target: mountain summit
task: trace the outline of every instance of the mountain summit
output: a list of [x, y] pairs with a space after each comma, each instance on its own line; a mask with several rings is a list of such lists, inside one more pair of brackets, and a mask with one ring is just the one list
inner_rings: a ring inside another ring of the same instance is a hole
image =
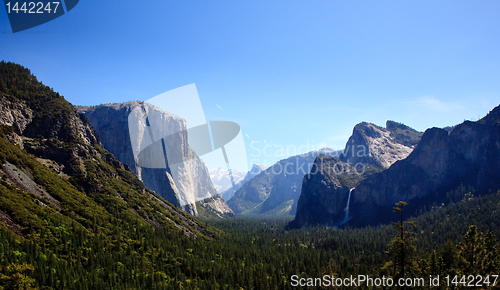
[[210, 170], [210, 178], [214, 186], [218, 193], [222, 193], [230, 189], [233, 185], [238, 183], [245, 178], [246, 174], [233, 169], [229, 170], [221, 167]]
[[351, 136], [346, 144], [344, 151], [340, 158], [344, 162], [350, 164], [372, 164], [384, 169], [388, 168], [395, 162], [399, 160], [404, 159], [413, 151], [414, 147], [420, 139], [423, 134], [405, 125], [391, 121], [387, 121], [385, 129], [374, 124], [363, 122], [356, 125]]
[[[354, 128], [353, 132], [347, 143], [343, 152], [337, 156], [318, 155], [311, 170], [303, 179], [301, 187], [301, 194], [297, 204], [297, 213], [290, 227], [300, 227], [306, 225], [314, 225], [318, 224], [332, 226], [337, 226], [348, 220], [345, 214], [352, 188], [356, 187], [362, 180], [373, 174], [386, 169], [398, 161], [406, 158], [414, 149], [419, 140], [422, 133], [402, 124], [387, 120], [386, 129], [367, 122], [358, 123]], [[357, 195], [355, 190], [353, 196]]]
[[353, 224], [365, 224], [385, 219], [380, 214], [381, 210], [391, 207], [396, 201], [403, 200], [423, 205], [435, 202], [439, 204], [448, 202], [446, 193], [461, 186], [469, 186], [474, 188], [478, 194], [483, 194], [500, 189], [500, 164], [496, 161], [500, 159], [500, 105], [482, 119], [476, 122], [466, 121], [454, 127], [451, 132], [438, 128], [433, 128], [426, 130], [415, 150], [405, 159], [395, 163], [389, 169], [369, 177], [357, 186], [352, 198], [352, 210], [356, 213], [353, 219]]

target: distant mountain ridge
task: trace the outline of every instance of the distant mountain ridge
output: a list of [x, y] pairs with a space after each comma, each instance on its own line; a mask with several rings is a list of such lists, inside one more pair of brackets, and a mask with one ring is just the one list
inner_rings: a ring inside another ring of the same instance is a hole
[[252, 168], [243, 176], [245, 177], [238, 182], [235, 182], [235, 185], [230, 187], [226, 190], [221, 193], [221, 196], [227, 201], [228, 201], [235, 195], [236, 191], [242, 187], [242, 186], [253, 178], [258, 175], [263, 171], [267, 169], [268, 167], [262, 164], [253, 164]]
[[279, 216], [295, 214], [298, 199], [304, 174], [308, 173], [317, 155], [321, 153], [326, 154], [337, 154], [338, 152], [327, 148], [316, 151], [313, 151], [308, 153], [290, 157], [280, 161], [255, 176], [238, 189], [234, 195], [227, 203], [236, 214], [261, 215]]
[[233, 181], [235, 184], [243, 180], [246, 174], [233, 169], [230, 170], [218, 167], [209, 171], [212, 183], [219, 194], [227, 190], [233, 186]]

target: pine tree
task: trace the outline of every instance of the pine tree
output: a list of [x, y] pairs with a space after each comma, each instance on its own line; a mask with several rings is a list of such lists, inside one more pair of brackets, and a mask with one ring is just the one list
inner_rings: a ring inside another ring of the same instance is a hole
[[484, 240], [484, 247], [482, 257], [481, 265], [480, 274], [485, 275], [493, 274], [497, 274], [500, 269], [500, 262], [498, 259], [500, 251], [498, 241], [496, 237], [490, 229], [486, 234]]
[[460, 252], [462, 268], [464, 274], [477, 274], [479, 269], [480, 263], [480, 259], [483, 248], [483, 241], [481, 236], [482, 234], [477, 231], [477, 225], [471, 225], [468, 230], [464, 237], [464, 241], [460, 245], [461, 250]]
[[440, 273], [443, 275], [447, 274], [448, 275], [456, 275], [458, 272], [457, 261], [458, 263], [458, 255], [459, 255], [457, 247], [452, 241], [448, 241], [441, 249], [440, 254]]
[[398, 202], [394, 208], [394, 212], [399, 212], [400, 216], [400, 222], [398, 223], [393, 222], [392, 225], [396, 228], [397, 232], [396, 236], [391, 240], [387, 254], [391, 259], [389, 262], [384, 265], [383, 270], [389, 270], [392, 266], [394, 277], [401, 278], [399, 277], [404, 277], [415, 272], [417, 268], [414, 256], [416, 249], [414, 243], [416, 240], [412, 229], [416, 226], [414, 221], [410, 222], [405, 222], [403, 218], [403, 209], [409, 204], [403, 201]]
[[0, 274], [0, 289], [10, 290], [11, 289], [25, 289], [27, 290], [32, 289], [36, 289], [34, 286], [35, 280], [29, 276], [34, 270], [33, 266], [25, 263], [21, 264], [16, 264], [12, 263], [6, 267], [6, 271], [7, 275]]

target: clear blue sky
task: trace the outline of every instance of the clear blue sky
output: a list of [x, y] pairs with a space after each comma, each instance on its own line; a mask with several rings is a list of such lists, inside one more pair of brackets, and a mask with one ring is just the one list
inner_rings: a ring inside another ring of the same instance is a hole
[[207, 120], [227, 120], [239, 123], [245, 136], [249, 162], [256, 159], [269, 165], [287, 156], [254, 157], [256, 151], [251, 146], [262, 149], [266, 143], [287, 146], [343, 147], [356, 123], [365, 121], [384, 126], [387, 119], [398, 121], [422, 131], [432, 126], [443, 127], [483, 116], [500, 103], [500, 1], [303, 1], [184, 1], [104, 1], [82, 0], [73, 10], [53, 21], [26, 31], [12, 34], [5, 9], [0, 9], [0, 59], [25, 65], [43, 82], [62, 94], [70, 102], [77, 105], [89, 105], [147, 99], [169, 90], [192, 83], [196, 83]]

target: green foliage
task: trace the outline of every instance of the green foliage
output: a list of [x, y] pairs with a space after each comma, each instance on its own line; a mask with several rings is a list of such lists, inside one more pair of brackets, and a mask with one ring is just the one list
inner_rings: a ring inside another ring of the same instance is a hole
[[[180, 269], [186, 265], [180, 258], [185, 254], [180, 245], [189, 245], [190, 239], [173, 222], [198, 236], [198, 240], [206, 240], [205, 235], [214, 235], [218, 232], [196, 221], [163, 200], [164, 206], [157, 202], [160, 198], [145, 188], [130, 171], [115, 168], [101, 160], [86, 163], [86, 172], [99, 183], [100, 189], [91, 195], [87, 195], [79, 191], [69, 182], [59, 177], [56, 172], [47, 168], [32, 157], [3, 139], [0, 139], [0, 156], [32, 175], [34, 180], [58, 200], [64, 209], [60, 210], [46, 202], [44, 206], [39, 198], [18, 188], [4, 180], [0, 180], [0, 210], [9, 215], [17, 224], [21, 225], [23, 237], [16, 236], [1, 223], [0, 229], [1, 273], [9, 277], [11, 263], [32, 265], [34, 269], [30, 276], [37, 287], [45, 286], [54, 288], [85, 289], [96, 289], [100, 284], [110, 288], [123, 289], [137, 288], [145, 282], [159, 289], [174, 285], [176, 281], [183, 281], [189, 278]], [[163, 227], [155, 229], [147, 221], [155, 221]]]
[[415, 130], [401, 123], [392, 121], [387, 121], [386, 125], [386, 129], [390, 131], [390, 135], [396, 142], [404, 145], [409, 147], [416, 146], [422, 137], [423, 133]]
[[25, 263], [21, 264], [17, 264], [11, 263], [3, 270], [7, 275], [0, 273], [0, 285], [4, 285], [0, 289], [11, 290], [19, 289], [23, 289], [27, 290], [34, 289], [35, 280], [29, 276], [34, 270], [33, 266], [29, 265]]
[[[485, 236], [479, 232], [476, 225], [469, 226], [467, 231], [460, 243], [456, 244], [449, 240], [437, 253], [434, 249], [430, 254], [426, 253], [417, 261], [414, 255], [417, 248], [412, 244], [416, 240], [413, 231], [404, 228], [403, 213], [403, 208], [409, 204], [399, 201], [394, 209], [401, 214], [401, 219], [400, 223], [393, 223], [397, 230], [397, 235], [391, 240], [387, 254], [392, 259], [383, 266], [381, 273], [385, 274], [390, 273], [390, 268], [393, 267], [393, 273], [394, 277], [411, 277], [440, 276], [444, 277], [448, 275], [452, 277], [476, 277], [480, 275], [484, 278], [490, 275], [497, 275], [500, 269], [500, 265], [498, 257], [499, 247], [498, 241], [491, 228]], [[415, 227], [415, 221], [408, 222], [411, 227]]]
[[477, 273], [478, 269], [480, 265], [480, 253], [484, 246], [482, 242], [481, 235], [477, 230], [477, 226], [471, 225], [465, 235], [464, 240], [460, 245], [460, 256], [462, 264], [462, 268], [467, 270], [467, 274], [472, 274]]

